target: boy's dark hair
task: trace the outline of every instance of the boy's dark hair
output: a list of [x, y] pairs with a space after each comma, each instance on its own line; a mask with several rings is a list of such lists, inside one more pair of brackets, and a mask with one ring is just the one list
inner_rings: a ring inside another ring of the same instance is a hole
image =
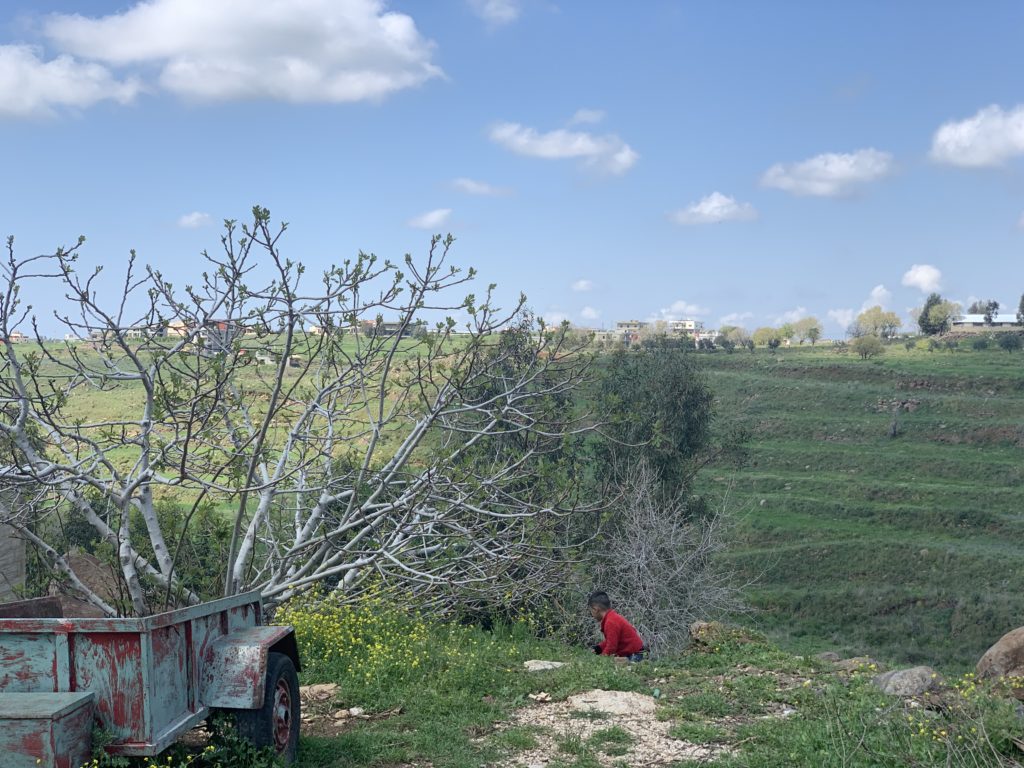
[[588, 607], [597, 607], [601, 609], [608, 610], [611, 608], [611, 601], [607, 593], [602, 591], [598, 591], [591, 594], [588, 599]]

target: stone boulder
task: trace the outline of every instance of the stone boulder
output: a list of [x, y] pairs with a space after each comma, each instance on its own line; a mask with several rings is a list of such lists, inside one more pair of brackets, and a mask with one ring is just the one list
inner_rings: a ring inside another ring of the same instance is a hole
[[565, 665], [564, 663], [555, 661], [537, 660], [529, 660], [522, 663], [527, 672], [537, 672], [557, 669]]
[[1024, 677], [1024, 627], [1020, 627], [1006, 634], [1001, 638], [981, 657], [976, 667], [976, 673], [978, 677], [984, 679], [1010, 676], [1019, 677]]
[[929, 666], [918, 666], [909, 669], [895, 670], [878, 675], [873, 679], [873, 683], [884, 693], [895, 696], [906, 697], [918, 696], [934, 688], [939, 682], [938, 674]]
[[832, 663], [836, 663], [840, 661], [841, 657], [836, 652], [827, 651], [817, 654], [816, 658], [822, 661]]

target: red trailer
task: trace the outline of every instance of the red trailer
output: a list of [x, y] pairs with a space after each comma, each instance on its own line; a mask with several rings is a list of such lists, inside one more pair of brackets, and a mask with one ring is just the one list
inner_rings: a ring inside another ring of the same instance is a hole
[[5, 768], [45, 766], [79, 768], [91, 751], [91, 733], [94, 723], [113, 737], [106, 750], [112, 755], [155, 756], [218, 709], [233, 714], [240, 732], [258, 746], [271, 746], [289, 762], [295, 759], [300, 721], [300, 705], [297, 673], [301, 667], [292, 627], [263, 625], [260, 596], [255, 592], [143, 618], [65, 618], [55, 598], [0, 605], [0, 750]]

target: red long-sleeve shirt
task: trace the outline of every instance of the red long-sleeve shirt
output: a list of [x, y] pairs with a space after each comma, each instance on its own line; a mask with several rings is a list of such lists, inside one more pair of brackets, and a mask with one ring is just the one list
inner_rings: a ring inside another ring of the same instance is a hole
[[605, 637], [605, 641], [599, 644], [602, 655], [617, 656], [625, 657], [642, 651], [644, 647], [643, 641], [633, 626], [623, 617], [613, 610], [608, 610], [601, 622], [601, 630]]

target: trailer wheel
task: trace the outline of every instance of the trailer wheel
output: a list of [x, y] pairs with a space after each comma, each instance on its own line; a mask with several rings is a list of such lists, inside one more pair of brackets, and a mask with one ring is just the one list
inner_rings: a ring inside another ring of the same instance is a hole
[[257, 710], [235, 710], [235, 720], [239, 735], [258, 747], [273, 747], [276, 753], [288, 763], [294, 762], [297, 752], [301, 713], [298, 678], [293, 662], [287, 655], [271, 652], [268, 656], [264, 700], [263, 706]]

